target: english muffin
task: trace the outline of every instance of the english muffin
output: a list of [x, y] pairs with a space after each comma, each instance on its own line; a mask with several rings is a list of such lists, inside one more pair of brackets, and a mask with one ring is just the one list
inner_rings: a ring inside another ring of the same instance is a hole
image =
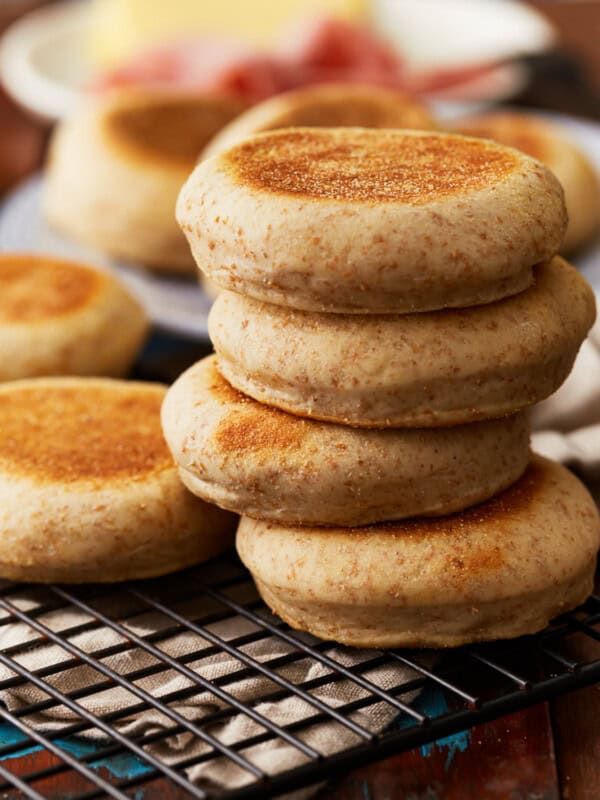
[[593, 291], [573, 267], [558, 257], [535, 268], [535, 284], [520, 294], [485, 306], [415, 314], [358, 316], [293, 311], [228, 292], [222, 292], [209, 315], [209, 332], [217, 354], [218, 369], [235, 388], [259, 401], [302, 416], [364, 427], [445, 426], [502, 416], [534, 404], [555, 391], [570, 372], [575, 356], [595, 318], [595, 303]]
[[587, 242], [600, 228], [600, 182], [591, 162], [561, 127], [541, 118], [520, 113], [500, 112], [471, 117], [458, 122], [458, 130], [465, 134], [493, 140], [520, 150], [542, 162], [551, 169], [563, 186], [568, 217], [568, 226], [561, 249], [566, 252], [575, 250]]
[[304, 310], [344, 313], [401, 313], [488, 303], [526, 289], [532, 282], [531, 266], [556, 254], [566, 226], [562, 189], [555, 177], [540, 163], [512, 149], [489, 142], [443, 133], [345, 128], [298, 128], [261, 133], [201, 163], [186, 182], [178, 200], [177, 215], [198, 265], [216, 284], [260, 300]]
[[489, 422], [438, 429], [363, 430], [296, 417], [252, 400], [233, 389], [216, 370], [214, 355], [201, 361], [184, 373], [169, 390], [162, 409], [163, 431], [184, 483], [194, 494], [220, 506], [250, 516], [298, 524], [337, 525], [359, 525], [414, 516], [446, 514], [478, 503], [510, 485], [524, 472], [529, 456], [529, 432], [525, 414]]
[[412, 129], [429, 130], [437, 127], [428, 110], [418, 99], [404, 92], [371, 85], [338, 83], [308, 86], [274, 96], [250, 108], [222, 129], [208, 144], [201, 157], [207, 158], [224, 150], [254, 134], [283, 128], [300, 127], [350, 127]]
[[477, 641], [510, 638], [539, 631], [555, 616], [582, 603], [592, 590], [597, 551], [600, 544], [600, 521], [597, 508], [584, 486], [562, 466], [536, 456], [520, 481], [495, 498], [464, 512], [443, 518], [411, 520], [361, 528], [332, 529], [291, 527], [272, 522], [242, 518], [236, 544], [241, 559], [251, 572], [264, 601], [290, 625], [324, 639], [360, 647], [450, 647]]
[[193, 274], [193, 261], [188, 246], [175, 221], [175, 205], [179, 190], [193, 168], [202, 149], [214, 134], [244, 108], [239, 101], [228, 97], [182, 95], [177, 93], [121, 92], [95, 99], [59, 125], [51, 143], [43, 203], [44, 213], [51, 224], [64, 233], [81, 242], [113, 257], [163, 271]]
[[0, 381], [47, 375], [100, 375], [120, 378], [128, 373], [145, 339], [148, 329], [145, 313], [137, 302], [113, 276], [82, 265], [36, 254], [22, 254], [0, 253]]
[[207, 559], [232, 545], [235, 517], [197, 499], [183, 487], [160, 428], [160, 407], [166, 392], [164, 386], [101, 379], [52, 378], [18, 381], [0, 386], [0, 576], [14, 581], [103, 582], [160, 575]]

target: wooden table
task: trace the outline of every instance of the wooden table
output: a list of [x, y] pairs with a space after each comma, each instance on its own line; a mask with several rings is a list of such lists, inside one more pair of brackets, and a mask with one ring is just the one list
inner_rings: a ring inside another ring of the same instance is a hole
[[[433, 745], [396, 756], [373, 766], [355, 771], [330, 785], [319, 794], [319, 800], [560, 800], [598, 800], [600, 796], [600, 686], [596, 686], [532, 708], [441, 741]], [[534, 3], [550, 13], [560, 23], [561, 13], [569, 26], [568, 42], [594, 37], [587, 64], [590, 83], [586, 85], [580, 81], [577, 87], [532, 86], [521, 100], [532, 105], [542, 97], [544, 104], [600, 118], [600, 102], [591, 87], [600, 85], [600, 60], [598, 46], [600, 30], [600, 4], [592, 2], [551, 3], [541, 1]], [[19, 112], [0, 89], [0, 194], [40, 164], [47, 131]], [[580, 20], [578, 28], [564, 6], [572, 8]], [[182, 353], [183, 364], [193, 354]], [[558, 102], [548, 103], [548, 97]]]

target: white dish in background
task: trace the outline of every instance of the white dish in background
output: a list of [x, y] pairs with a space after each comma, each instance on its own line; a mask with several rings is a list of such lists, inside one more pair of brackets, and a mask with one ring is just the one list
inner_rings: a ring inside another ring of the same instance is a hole
[[0, 41], [0, 78], [6, 90], [25, 108], [42, 119], [53, 121], [71, 112], [81, 100], [83, 87], [92, 75], [92, 69], [85, 52], [86, 34], [89, 14], [86, 0], [70, 0], [32, 11], [11, 25]]
[[392, 43], [406, 59], [411, 68], [423, 70], [463, 68], [504, 61], [526, 54], [541, 52], [552, 46], [557, 38], [552, 26], [539, 12], [516, 0], [372, 0], [374, 28], [385, 38]]
[[[207, 338], [207, 319], [211, 301], [201, 290], [195, 281], [168, 277], [117, 263], [94, 251], [89, 250], [62, 237], [49, 228], [42, 217], [40, 203], [43, 178], [36, 176], [17, 188], [0, 208], [0, 251], [19, 251], [42, 252], [82, 261], [116, 272], [142, 302], [155, 325], [163, 330], [197, 339]], [[564, 127], [589, 157], [600, 175], [600, 125], [590, 122], [556, 114], [543, 114], [547, 118]], [[600, 238], [573, 260], [595, 289], [600, 294]]]
[[[406, 60], [409, 69], [432, 70], [501, 62], [522, 54], [539, 52], [554, 43], [553, 29], [539, 13], [512, 0], [377, 0], [371, 0], [374, 27], [392, 41]], [[69, 113], [82, 98], [83, 88], [93, 75], [93, 69], [86, 52], [89, 26], [89, 0], [68, 0], [29, 13], [12, 25], [0, 41], [0, 77], [6, 88], [21, 104], [33, 113], [48, 120], [55, 120]], [[527, 76], [517, 65], [499, 63], [497, 68], [480, 77], [476, 76], [435, 95], [445, 99], [459, 99], [480, 104], [510, 97], [522, 88]]]

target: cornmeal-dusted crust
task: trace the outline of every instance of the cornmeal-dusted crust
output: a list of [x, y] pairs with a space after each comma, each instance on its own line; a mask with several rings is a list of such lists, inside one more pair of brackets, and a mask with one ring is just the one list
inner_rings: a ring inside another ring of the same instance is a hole
[[375, 136], [366, 131], [318, 131], [304, 129], [290, 130], [278, 137], [253, 137], [226, 151], [221, 158], [222, 167], [240, 187], [251, 189], [277, 196], [294, 196], [309, 200], [330, 200], [376, 206], [387, 203], [412, 206], [422, 206], [457, 195], [491, 188], [522, 166], [514, 151], [506, 148], [492, 147], [481, 141], [465, 137], [395, 133]]
[[52, 141], [47, 165], [44, 198], [44, 212], [50, 223], [64, 233], [111, 256], [163, 271], [193, 273], [193, 261], [188, 246], [175, 221], [175, 206], [178, 193], [206, 143], [223, 125], [235, 117], [245, 106], [233, 98], [170, 93], [127, 91], [95, 99], [59, 125]]
[[493, 140], [518, 149], [542, 161], [558, 178], [565, 192], [565, 200], [569, 221], [561, 251], [570, 252], [585, 244], [600, 228], [600, 181], [591, 162], [569, 137], [568, 132], [544, 119], [518, 113], [498, 112], [476, 116], [460, 121], [457, 128], [461, 133]]
[[16, 580], [78, 582], [123, 580], [167, 573], [210, 557], [230, 546], [236, 518], [195, 498], [182, 485], [160, 429], [160, 408], [166, 388], [153, 384], [92, 379], [55, 378], [12, 382], [0, 386], [0, 577]]
[[36, 254], [19, 254], [5, 253], [0, 255], [0, 381], [47, 375], [98, 375], [117, 377], [126, 375], [144, 342], [148, 329], [147, 317], [139, 304], [114, 277], [82, 265]]
[[472, 425], [424, 430], [362, 430], [300, 418], [256, 402], [233, 389], [218, 373], [213, 355], [194, 365], [176, 381], [167, 394], [162, 413], [164, 433], [185, 485], [195, 494], [222, 507], [251, 516], [298, 524], [339, 525], [358, 525], [410, 516], [446, 514], [485, 500], [520, 477], [529, 459], [527, 419], [522, 415]]
[[268, 302], [305, 310], [356, 313], [400, 313], [487, 303], [524, 290], [532, 283], [531, 266], [556, 254], [567, 225], [561, 187], [544, 165], [511, 149], [480, 140], [440, 133], [349, 128], [293, 128], [259, 134], [199, 164], [182, 189], [176, 213], [199, 267], [219, 286]]
[[165, 391], [162, 386], [132, 382], [122, 383], [93, 379], [88, 381], [59, 379], [52, 382], [47, 380], [16, 382], [0, 393], [0, 428], [4, 440], [11, 443], [0, 452], [0, 471], [24, 477], [38, 484], [105, 484], [111, 482], [144, 480], [159, 472], [172, 469], [172, 460], [161, 430], [156, 423]]
[[451, 517], [408, 521], [361, 528], [332, 529], [288, 527], [276, 523], [243, 518], [238, 529], [237, 546], [242, 561], [249, 568], [266, 603], [293, 627], [311, 632], [317, 636], [360, 647], [442, 647], [529, 634], [544, 627], [551, 618], [581, 603], [592, 592], [597, 550], [600, 544], [600, 521], [597, 508], [583, 485], [562, 466], [536, 456], [520, 481], [492, 500]]
[[303, 416], [365, 427], [445, 426], [498, 417], [532, 405], [555, 391], [567, 377], [579, 348], [595, 318], [594, 293], [574, 268], [558, 257], [535, 269], [535, 285], [518, 295], [485, 306], [408, 315], [344, 315], [301, 312], [253, 300], [231, 292], [222, 292], [209, 315], [209, 331], [216, 351], [219, 370], [236, 388], [257, 400]]
[[429, 130], [437, 127], [425, 106], [414, 97], [404, 92], [371, 85], [337, 83], [308, 86], [279, 94], [253, 106], [224, 127], [208, 144], [202, 154], [202, 158], [210, 157], [257, 133], [291, 127], [351, 127], [411, 129]]

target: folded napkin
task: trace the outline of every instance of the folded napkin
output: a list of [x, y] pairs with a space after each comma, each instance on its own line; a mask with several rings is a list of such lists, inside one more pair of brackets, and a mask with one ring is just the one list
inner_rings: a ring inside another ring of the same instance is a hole
[[534, 450], [547, 457], [559, 461], [571, 467], [589, 481], [600, 481], [600, 319], [582, 346], [570, 376], [555, 394], [532, 410], [531, 417], [533, 429], [532, 446]]
[[[209, 652], [188, 662], [187, 667], [247, 704], [269, 721], [283, 727], [319, 713], [318, 709], [303, 699], [287, 694], [282, 698], [281, 687], [254, 670], [231, 683], [225, 676], [245, 667], [236, 657], [223, 652], [215, 653], [210, 642], [193, 632], [175, 632], [156, 642], [157, 633], [174, 623], [159, 612], [132, 608], [132, 597], [121, 589], [93, 606], [144, 639], [150, 636], [160, 650], [179, 659], [202, 648]], [[225, 745], [234, 745], [265, 733], [265, 727], [241, 712], [218, 717], [229, 704], [205, 688], [179, 699], [176, 694], [194, 685], [192, 680], [174, 669], [164, 669], [135, 681], [135, 685], [152, 696], [169, 702], [169, 706], [191, 723], [205, 722], [202, 729]], [[130, 690], [113, 685], [87, 694], [80, 691], [107, 681], [93, 666], [79, 663], [42, 678], [63, 693], [77, 694], [76, 702], [96, 716], [125, 712], [109, 724], [122, 733], [135, 738], [173, 729], [178, 723], [155, 710], [125, 711], [141, 702]], [[297, 650], [293, 646], [273, 635], [240, 647], [243, 652], [258, 662], [268, 664], [282, 677], [296, 685], [317, 681], [308, 693], [333, 709], [369, 696], [369, 692], [348, 679], [318, 681], [333, 673], [330, 668], [307, 656], [278, 667], [276, 661]], [[73, 660], [73, 656], [57, 645], [40, 640], [40, 634], [22, 621], [0, 626], [0, 649], [29, 670], [36, 671]], [[69, 642], [87, 654], [126, 643], [123, 635], [107, 627], [68, 635], [68, 631], [92, 621], [88, 614], [73, 606], [42, 614], [35, 619], [53, 631], [66, 633]], [[310, 757], [278, 737], [243, 749], [239, 754], [270, 775], [306, 764]], [[208, 759], [187, 769], [188, 778], [204, 789], [215, 791], [243, 786], [254, 779], [246, 770], [224, 757]], [[307, 745], [326, 756], [360, 743], [361, 737], [336, 721], [319, 722], [294, 734]], [[210, 753], [211, 747], [187, 729], [146, 744], [145, 749], [167, 765]], [[48, 731], [64, 730], [68, 736], [70, 726], [82, 719], [62, 704], [48, 704], [24, 718], [25, 724]], [[102, 664], [122, 676], [160, 664], [157, 658], [139, 646], [101, 659]], [[374, 734], [382, 730], [398, 715], [398, 710], [382, 700], [350, 713], [347, 717]], [[360, 671], [361, 676], [383, 690], [395, 688], [418, 675], [401, 664], [388, 664]], [[0, 698], [12, 712], [33, 704], [48, 701], [48, 694], [29, 682], [0, 690]], [[227, 641], [259, 631], [255, 623], [237, 615], [206, 627], [209, 631]], [[326, 649], [327, 656], [341, 665], [352, 668], [375, 657], [378, 653], [331, 646]], [[195, 597], [176, 609], [188, 619], [198, 619], [216, 610], [215, 601]], [[39, 607], [41, 590], [29, 589], [10, 594], [11, 602], [30, 613]], [[87, 729], [82, 735], [110, 746], [110, 740], [100, 729]], [[0, 665], [0, 686], [16, 674], [7, 665]], [[294, 798], [309, 797], [318, 786], [294, 793]], [[407, 693], [397, 699], [410, 703], [416, 693]], [[262, 616], [276, 622], [266, 611]]]

